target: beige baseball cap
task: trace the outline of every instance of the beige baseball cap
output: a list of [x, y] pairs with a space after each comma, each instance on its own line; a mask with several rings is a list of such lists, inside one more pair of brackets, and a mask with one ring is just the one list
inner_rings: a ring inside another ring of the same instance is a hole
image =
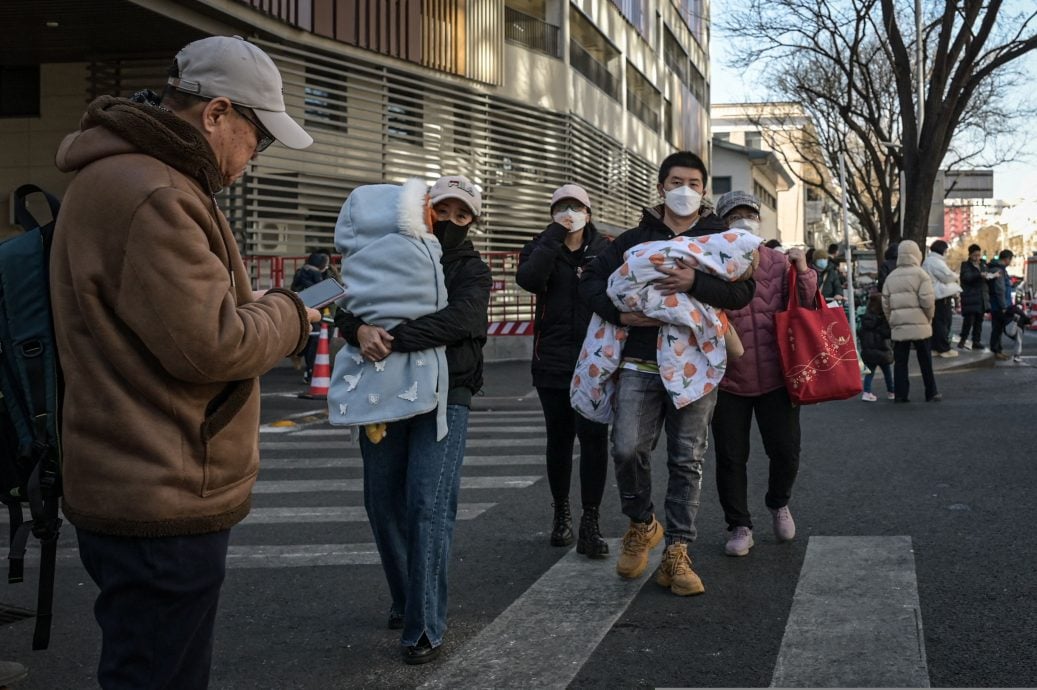
[[566, 199], [573, 199], [579, 202], [589, 210], [591, 209], [591, 205], [589, 197], [585, 189], [576, 184], [570, 183], [562, 186], [555, 190], [552, 196], [551, 205], [552, 209], [559, 201]]
[[168, 83], [178, 90], [208, 99], [225, 97], [235, 104], [251, 109], [262, 124], [277, 141], [292, 149], [304, 149], [312, 144], [313, 140], [294, 119], [287, 114], [284, 101], [282, 77], [276, 65], [262, 49], [238, 36], [212, 36], [192, 42], [179, 51], [176, 58], [180, 74], [178, 78], [169, 78]]
[[481, 193], [479, 188], [463, 175], [443, 176], [435, 182], [430, 191], [430, 201], [433, 206], [444, 199], [455, 198], [465, 203], [476, 217], [481, 216]]

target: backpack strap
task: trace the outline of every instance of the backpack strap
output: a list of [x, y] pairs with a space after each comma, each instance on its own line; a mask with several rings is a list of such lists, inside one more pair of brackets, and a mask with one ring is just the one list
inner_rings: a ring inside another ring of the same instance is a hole
[[16, 222], [26, 232], [44, 226], [33, 215], [26, 205], [26, 199], [30, 194], [38, 193], [44, 196], [50, 209], [52, 218], [56, 218], [61, 204], [58, 199], [38, 186], [31, 184], [25, 184], [17, 188], [14, 192], [14, 213]]
[[[7, 504], [9, 515], [9, 569], [8, 580], [9, 584], [19, 583], [23, 581], [23, 563], [26, 539], [29, 531], [23, 524], [23, 512], [19, 502], [11, 502]], [[16, 543], [21, 543], [20, 551], [16, 550]]]

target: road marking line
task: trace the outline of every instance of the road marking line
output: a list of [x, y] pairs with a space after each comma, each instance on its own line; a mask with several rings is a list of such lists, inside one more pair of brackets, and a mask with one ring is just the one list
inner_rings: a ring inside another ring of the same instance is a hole
[[[296, 458], [284, 457], [269, 458], [262, 456], [260, 462], [260, 469], [276, 470], [293, 469], [361, 468], [363, 464], [362, 459], [357, 455], [336, 457], [300, 457]], [[544, 454], [530, 454], [528, 455], [474, 455], [465, 457], [463, 465], [467, 467], [513, 466], [520, 465], [542, 466], [545, 462]], [[0, 512], [0, 520], [7, 514]], [[578, 459], [579, 455], [573, 455], [574, 460]]]
[[379, 565], [380, 560], [375, 543], [312, 545], [253, 545], [243, 546], [231, 545], [228, 550], [227, 561], [227, 568], [270, 568], [341, 565]]
[[[363, 491], [363, 479], [319, 479], [311, 480], [257, 481], [253, 489], [253, 494], [273, 494]], [[460, 485], [461, 489], [520, 489], [530, 486], [541, 478], [540, 476], [486, 476], [466, 477], [462, 476]]]
[[[376, 545], [371, 543], [304, 545], [231, 545], [228, 550], [226, 563], [228, 568], [275, 568], [321, 566], [366, 565], [379, 565], [380, 561]], [[63, 562], [79, 559], [78, 547], [58, 548], [58, 559]], [[26, 558], [26, 567], [33, 568], [38, 567], [39, 559], [38, 551], [29, 551]]]
[[[303, 429], [288, 427], [276, 427], [275, 430], [265, 433], [284, 433], [283, 429], [287, 428], [291, 437], [341, 437], [345, 441], [350, 441], [352, 436], [349, 428], [321, 428]], [[469, 427], [469, 439], [472, 433], [525, 433], [538, 435], [542, 438], [545, 432], [544, 425], [535, 426], [498, 426], [492, 425]]]
[[[334, 447], [337, 442], [343, 446], [353, 442], [347, 441], [345, 437], [341, 439], [329, 439], [321, 441], [262, 441], [259, 450], [326, 450]], [[502, 439], [490, 438], [468, 438], [466, 447], [478, 447], [482, 448], [493, 447], [527, 447], [543, 450], [543, 437], [531, 437], [529, 438], [506, 438]]]
[[[364, 506], [322, 506], [314, 507], [254, 508], [240, 525], [259, 525], [297, 523], [322, 523], [367, 522], [368, 518]], [[457, 520], [472, 520], [497, 504], [494, 503], [458, 503]]]
[[912, 544], [910, 536], [878, 537], [821, 537], [810, 538], [770, 687], [930, 687], [929, 682]]
[[[636, 581], [623, 580], [616, 575], [614, 559], [591, 560], [571, 550], [491, 623], [450, 656], [436, 669], [422, 688], [565, 688], [570, 682], [642, 588], [652, 569]], [[611, 539], [609, 544], [611, 553], [616, 554], [620, 548], [619, 539]]]

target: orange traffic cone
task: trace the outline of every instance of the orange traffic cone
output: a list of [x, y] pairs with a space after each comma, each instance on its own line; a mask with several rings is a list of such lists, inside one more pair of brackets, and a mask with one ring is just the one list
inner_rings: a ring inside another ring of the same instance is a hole
[[300, 394], [298, 397], [307, 399], [326, 400], [330, 385], [331, 370], [330, 363], [329, 332], [328, 323], [322, 322], [310, 385], [309, 392]]

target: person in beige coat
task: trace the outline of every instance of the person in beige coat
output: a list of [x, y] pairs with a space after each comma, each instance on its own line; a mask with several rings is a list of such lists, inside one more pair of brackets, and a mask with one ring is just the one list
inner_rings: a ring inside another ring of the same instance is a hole
[[920, 249], [914, 241], [906, 240], [899, 243], [896, 268], [889, 274], [882, 287], [882, 307], [891, 328], [894, 347], [894, 382], [895, 402], [904, 403], [909, 402], [908, 359], [912, 345], [915, 349], [924, 384], [926, 402], [940, 401], [943, 397], [938, 393], [932, 366], [931, 338], [932, 334], [932, 321], [935, 311], [935, 296], [932, 281], [928, 273], [921, 267], [922, 257]]

